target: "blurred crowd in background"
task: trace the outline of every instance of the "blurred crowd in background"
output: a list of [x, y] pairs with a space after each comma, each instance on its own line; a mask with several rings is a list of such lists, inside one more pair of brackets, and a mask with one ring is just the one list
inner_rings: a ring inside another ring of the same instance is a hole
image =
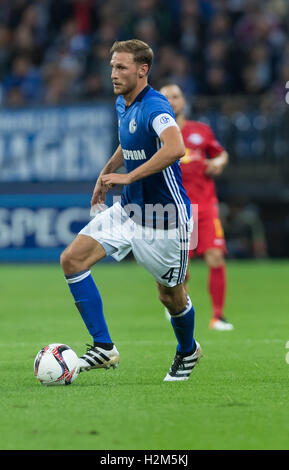
[[151, 85], [157, 88], [167, 81], [180, 83], [188, 99], [197, 95], [219, 96], [234, 94], [256, 95], [271, 94], [277, 100], [284, 102], [286, 83], [289, 79], [289, 0], [133, 0], [12, 0], [0, 0], [0, 101], [2, 105], [14, 107], [43, 104], [51, 105], [79, 101], [85, 101], [112, 96], [112, 89], [110, 80], [109, 51], [113, 41], [137, 38], [150, 44], [156, 55], [150, 78]]
[[[266, 256], [267, 250], [271, 256], [288, 256], [289, 208], [289, 142], [288, 137], [289, 105], [289, 0], [7, 0], [0, 0], [0, 105], [4, 108], [20, 108], [43, 105], [53, 106], [114, 99], [110, 77], [110, 49], [115, 40], [140, 39], [148, 43], [154, 51], [155, 57], [149, 81], [156, 90], [166, 83], [179, 83], [188, 101], [188, 116], [211, 125], [230, 156], [230, 162], [218, 184], [218, 190], [221, 197], [221, 216], [225, 230], [229, 255], [237, 258]], [[16, 162], [19, 149], [18, 134], [2, 138], [7, 144]], [[22, 148], [29, 148], [30, 136]]]

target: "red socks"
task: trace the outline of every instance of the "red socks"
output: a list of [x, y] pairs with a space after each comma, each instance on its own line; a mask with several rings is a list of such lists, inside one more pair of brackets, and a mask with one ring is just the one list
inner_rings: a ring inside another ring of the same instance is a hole
[[213, 317], [214, 319], [223, 317], [223, 310], [225, 301], [226, 289], [226, 270], [225, 265], [219, 267], [213, 268], [209, 268], [209, 273], [208, 286], [209, 292], [211, 299], [213, 311]]

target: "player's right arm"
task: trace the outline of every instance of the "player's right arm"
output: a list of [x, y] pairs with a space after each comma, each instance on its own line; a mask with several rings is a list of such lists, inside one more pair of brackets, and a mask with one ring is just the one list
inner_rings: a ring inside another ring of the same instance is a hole
[[102, 183], [101, 177], [106, 174], [115, 172], [117, 170], [123, 165], [124, 161], [122, 149], [120, 145], [119, 145], [114, 153], [102, 170], [96, 182], [91, 200], [91, 207], [98, 204], [105, 204], [105, 197], [107, 192], [110, 188], [109, 186]]
[[174, 125], [173, 127], [172, 125], [161, 132], [159, 137], [162, 143], [162, 145], [151, 158], [137, 167], [133, 170], [125, 174], [110, 173], [102, 176], [102, 181], [107, 187], [115, 184], [122, 184], [127, 185], [151, 175], [159, 172], [171, 165], [184, 155], [185, 149], [182, 136], [178, 126]]

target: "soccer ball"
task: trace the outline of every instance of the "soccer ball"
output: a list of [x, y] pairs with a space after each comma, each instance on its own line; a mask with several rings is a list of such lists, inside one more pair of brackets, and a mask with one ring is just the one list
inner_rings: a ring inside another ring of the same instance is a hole
[[59, 343], [54, 343], [46, 346], [40, 350], [36, 356], [34, 363], [34, 371], [35, 375], [40, 382], [45, 385], [69, 385], [76, 379], [79, 373], [79, 359], [76, 353], [67, 345]]

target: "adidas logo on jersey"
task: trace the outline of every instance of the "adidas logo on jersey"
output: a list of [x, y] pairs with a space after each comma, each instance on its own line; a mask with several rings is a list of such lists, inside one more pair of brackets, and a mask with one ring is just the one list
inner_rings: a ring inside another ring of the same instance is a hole
[[129, 150], [123, 149], [122, 148], [123, 152], [124, 159], [129, 160], [145, 160], [146, 158], [146, 154], [144, 149], [138, 150]]

